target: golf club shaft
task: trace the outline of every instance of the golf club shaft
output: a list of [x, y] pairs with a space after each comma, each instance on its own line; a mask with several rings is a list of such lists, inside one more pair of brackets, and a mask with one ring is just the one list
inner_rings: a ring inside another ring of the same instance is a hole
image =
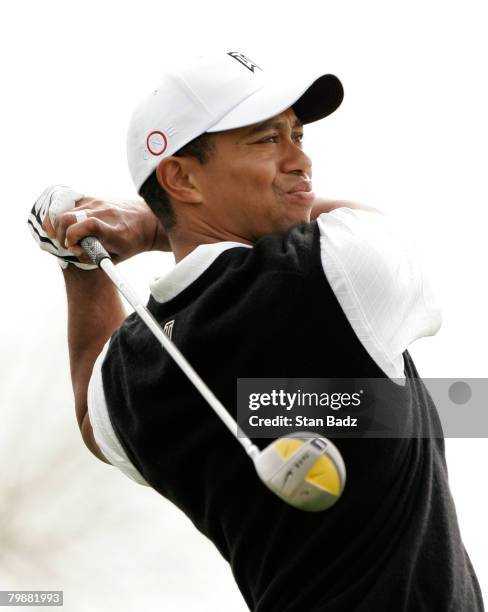
[[152, 315], [117, 270], [108, 253], [95, 236], [87, 236], [79, 242], [91, 260], [102, 269], [162, 345], [194, 385], [207, 402], [242, 445], [250, 457], [254, 458], [260, 451], [245, 434], [222, 404], [189, 363], [176, 346], [164, 332]]

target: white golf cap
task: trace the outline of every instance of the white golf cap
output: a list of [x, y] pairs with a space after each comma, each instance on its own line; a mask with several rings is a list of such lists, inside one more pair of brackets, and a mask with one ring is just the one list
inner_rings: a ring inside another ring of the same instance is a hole
[[246, 126], [266, 120], [292, 107], [303, 124], [314, 122], [332, 113], [341, 104], [343, 97], [343, 87], [335, 75], [305, 70], [296, 75], [285, 71], [267, 72], [242, 53], [235, 51], [223, 52], [199, 57], [192, 62], [165, 73], [158, 87], [138, 105], [130, 121], [127, 139], [127, 150], [129, 169], [137, 191], [156, 168], [161, 160], [172, 155], [185, 145], [205, 132], [217, 132]]

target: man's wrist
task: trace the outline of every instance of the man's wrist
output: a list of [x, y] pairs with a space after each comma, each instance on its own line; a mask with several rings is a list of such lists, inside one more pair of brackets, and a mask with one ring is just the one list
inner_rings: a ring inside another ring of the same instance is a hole
[[150, 250], [167, 251], [172, 251], [167, 234], [163, 226], [160, 221], [156, 217], [156, 226], [153, 241]]
[[156, 250], [163, 251], [171, 251], [171, 248], [167, 234], [163, 226], [155, 214], [142, 198], [132, 203], [140, 210], [145, 228], [144, 233], [147, 237], [145, 241], [146, 246], [144, 251], [152, 251]]
[[[89, 270], [85, 270], [77, 267], [77, 266], [71, 264], [66, 267], [61, 269], [66, 282], [79, 283], [89, 282], [92, 286], [94, 283], [103, 284], [110, 284], [110, 281], [105, 273], [99, 267]], [[90, 275], [86, 273], [90, 271]]]
[[[84, 273], [87, 272], [92, 272], [100, 268], [93, 264], [83, 264], [88, 267], [83, 267], [83, 265], [77, 264], [71, 261], [69, 262], [60, 258], [58, 258], [58, 262], [62, 271], [74, 269]], [[64, 263], [60, 263], [59, 259], [60, 259]], [[76, 256], [80, 257], [79, 255]]]

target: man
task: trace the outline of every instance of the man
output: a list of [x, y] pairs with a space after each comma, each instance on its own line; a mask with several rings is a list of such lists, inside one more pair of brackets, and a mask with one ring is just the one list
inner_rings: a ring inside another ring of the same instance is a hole
[[[85, 443], [98, 458], [116, 466], [137, 482], [151, 486], [178, 506], [227, 559], [249, 608], [256, 612], [483, 611], [479, 585], [461, 539], [447, 478], [443, 439], [435, 436], [438, 415], [406, 348], [417, 338], [437, 333], [441, 316], [419, 266], [386, 216], [373, 209], [317, 199], [311, 190], [312, 163], [302, 148], [303, 125], [324, 118], [339, 107], [344, 92], [334, 75], [270, 78], [248, 57], [233, 51], [194, 62], [165, 75], [161, 85], [136, 109], [129, 128], [128, 157], [134, 184], [155, 215], [142, 202], [116, 207], [60, 188], [46, 191], [35, 206], [30, 221], [34, 237], [63, 264], [68, 298], [68, 337], [76, 413]], [[386, 378], [409, 389], [408, 412], [415, 435], [399, 439], [335, 439], [344, 458], [349, 479], [341, 499], [325, 513], [306, 513], [288, 506], [263, 486], [240, 446], [134, 313], [127, 318], [119, 296], [103, 272], [92, 268], [76, 244], [85, 235], [96, 235], [118, 262], [149, 249], [172, 249], [177, 265], [167, 276], [153, 280], [148, 308], [228, 410], [235, 415], [237, 377], [309, 377]]]

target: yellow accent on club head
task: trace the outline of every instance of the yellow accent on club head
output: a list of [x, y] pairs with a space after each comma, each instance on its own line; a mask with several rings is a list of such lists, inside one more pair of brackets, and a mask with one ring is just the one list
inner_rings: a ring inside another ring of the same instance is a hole
[[341, 485], [338, 471], [336, 465], [328, 455], [322, 455], [317, 460], [308, 473], [306, 477], [306, 481], [328, 492], [338, 496], [340, 493]]
[[285, 438], [281, 438], [273, 443], [274, 448], [275, 448], [284, 460], [288, 459], [292, 455], [300, 449], [305, 443], [304, 441], [299, 439]]
[[[331, 458], [325, 454], [319, 457], [306, 476], [306, 480], [315, 486], [328, 492], [334, 495], [340, 495], [341, 489], [341, 483], [337, 467]], [[281, 456], [283, 460], [286, 460], [298, 451], [305, 443], [303, 440], [290, 438], [281, 438], [274, 443], [274, 447]]]

